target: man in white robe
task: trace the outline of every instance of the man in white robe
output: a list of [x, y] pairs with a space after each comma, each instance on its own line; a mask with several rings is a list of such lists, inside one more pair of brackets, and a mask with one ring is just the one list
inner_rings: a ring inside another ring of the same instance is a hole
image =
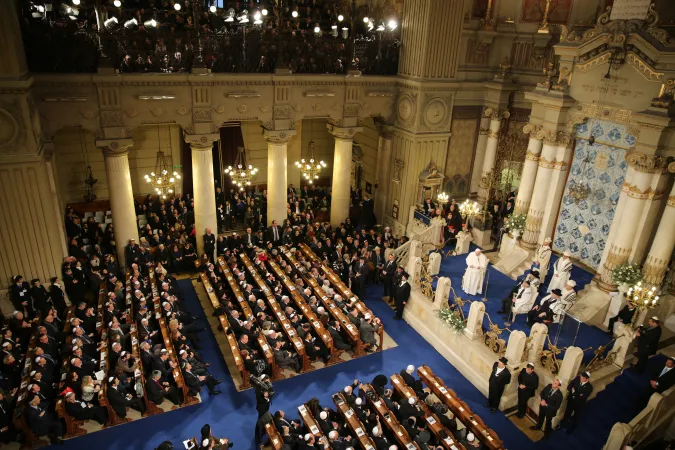
[[468, 255], [466, 259], [467, 266], [462, 283], [462, 288], [465, 293], [472, 295], [482, 294], [483, 283], [488, 264], [488, 260], [486, 256], [482, 254], [481, 249], [477, 249]]
[[541, 246], [537, 249], [533, 263], [534, 267], [536, 267], [541, 275], [541, 279], [545, 279], [548, 273], [550, 259], [552, 253], [550, 245], [551, 241], [551, 238], [546, 238]]
[[548, 294], [554, 289], [563, 289], [569, 279], [570, 275], [573, 265], [570, 256], [570, 252], [564, 252], [563, 257], [559, 258], [556, 262], [554, 266], [554, 272], [553, 277], [547, 289]]
[[553, 320], [554, 323], [561, 323], [566, 313], [573, 305], [576, 300], [576, 292], [574, 289], [577, 283], [573, 280], [568, 280], [565, 286], [562, 290], [561, 298], [550, 307], [554, 315]]
[[457, 241], [455, 250], [457, 255], [465, 254], [469, 252], [469, 249], [472, 238], [471, 234], [468, 230], [467, 224], [464, 224], [461, 231], [457, 235]]

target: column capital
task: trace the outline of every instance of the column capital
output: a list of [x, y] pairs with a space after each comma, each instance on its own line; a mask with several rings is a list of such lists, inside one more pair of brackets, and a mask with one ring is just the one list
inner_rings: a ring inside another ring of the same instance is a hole
[[342, 127], [335, 125], [331, 123], [327, 123], [326, 125], [329, 133], [337, 139], [348, 140], [353, 140], [355, 134], [364, 130], [362, 127]]
[[510, 112], [507, 110], [489, 107], [484, 110], [483, 115], [490, 118], [491, 120], [495, 120], [500, 121], [503, 119], [508, 119], [510, 116]]
[[201, 135], [195, 134], [185, 134], [184, 137], [186, 143], [190, 144], [193, 150], [212, 150], [214, 142], [220, 139], [220, 133], [212, 133], [210, 134], [205, 134]]
[[634, 151], [632, 151], [627, 153], [625, 158], [628, 165], [638, 172], [649, 173], [656, 173], [662, 171], [668, 167], [668, 170], [670, 170], [669, 158], [664, 156], [650, 155]]
[[263, 127], [263, 136], [265, 140], [269, 143], [283, 144], [288, 142], [289, 139], [296, 134], [296, 130], [289, 129], [287, 130], [273, 130]]
[[105, 156], [122, 156], [128, 154], [129, 150], [134, 144], [133, 139], [129, 138], [123, 138], [119, 139], [98, 139], [95, 143], [96, 147], [101, 147]]
[[395, 131], [395, 127], [391, 124], [381, 121], [375, 120], [374, 122], [380, 136], [386, 139], [392, 139]]
[[542, 126], [533, 124], [531, 123], [527, 123], [523, 128], [523, 133], [530, 136], [530, 139], [535, 139], [542, 140], [538, 137], [538, 133], [542, 130]]

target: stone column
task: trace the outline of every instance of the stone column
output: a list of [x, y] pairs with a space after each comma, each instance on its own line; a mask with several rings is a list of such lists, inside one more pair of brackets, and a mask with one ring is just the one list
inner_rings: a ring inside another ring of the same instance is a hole
[[289, 169], [287, 172], [287, 181], [289, 185], [292, 183], [299, 197], [302, 177], [301, 171], [295, 166], [295, 162], [302, 160], [302, 120], [298, 120], [295, 124], [295, 128], [296, 134], [289, 139], [287, 146], [287, 156]]
[[362, 127], [341, 127], [328, 123], [327, 127], [329, 131], [335, 138], [335, 143], [332, 184], [330, 222], [333, 227], [339, 226], [345, 219], [349, 217], [350, 199], [350, 180], [352, 156], [352, 150], [353, 138], [356, 133], [362, 131]]
[[[510, 116], [510, 112], [489, 108], [485, 110], [485, 115], [490, 117], [490, 124], [487, 136], [485, 155], [482, 168], [481, 181], [494, 170], [502, 119]], [[485, 189], [480, 189], [479, 195], [482, 200], [485, 200], [489, 194]]]
[[133, 139], [126, 138], [117, 140], [96, 140], [96, 146], [103, 148], [105, 167], [113, 222], [114, 236], [118, 260], [122, 267], [125, 263], [125, 248], [131, 239], [139, 241], [138, 232], [129, 164], [128, 153], [133, 144]]
[[612, 269], [618, 265], [626, 263], [629, 259], [641, 215], [646, 203], [646, 194], [651, 184], [652, 174], [648, 172], [641, 172], [630, 166], [626, 177], [632, 181], [623, 185], [620, 196], [624, 197], [623, 201], [622, 214], [619, 218], [615, 215], [611, 228], [617, 228], [603, 265], [599, 272], [600, 278], [597, 283], [600, 288], [609, 292], [616, 290], [616, 285], [611, 276]]
[[522, 246], [529, 249], [533, 249], [537, 247], [549, 189], [549, 185], [555, 163], [555, 159], [557, 147], [556, 146], [555, 134], [549, 131], [544, 135], [544, 143], [538, 165], [535, 183], [535, 188], [533, 192], [528, 211], [525, 229], [521, 243]]
[[191, 148], [193, 179], [194, 210], [197, 250], [200, 256], [204, 251], [203, 236], [208, 228], [217, 235], [217, 223], [215, 193], [215, 187], [214, 183], [215, 177], [213, 163], [213, 143], [219, 139], [220, 134], [206, 134], [204, 135], [185, 135], [185, 141], [190, 144]]
[[675, 247], [675, 185], [673, 185], [664, 210], [651, 246], [643, 267], [644, 281], [653, 286], [660, 286], [663, 282], [670, 258]]
[[543, 144], [541, 131], [541, 127], [531, 124], [524, 126], [524, 132], [530, 135], [522, 174], [515, 206], [514, 214], [527, 214], [533, 193], [538, 168], [538, 164]]
[[449, 296], [451, 288], [451, 282], [450, 278], [446, 277], [440, 277], [437, 282], [434, 298], [434, 306], [440, 308], [444, 307], [448, 305]]
[[467, 320], [467, 324], [464, 333], [469, 339], [473, 340], [481, 336], [482, 336], [482, 325], [485, 313], [485, 303], [478, 301], [471, 302], [469, 314]]
[[479, 132], [476, 143], [476, 149], [475, 154], [474, 167], [472, 172], [470, 192], [478, 192], [482, 173], [482, 168], [485, 157], [486, 148], [490, 122], [490, 119], [483, 114], [480, 121]]
[[377, 173], [376, 180], [377, 186], [374, 199], [374, 208], [378, 224], [383, 223], [386, 210], [389, 203], [388, 195], [391, 182], [392, 150], [393, 127], [381, 123], [378, 127], [379, 134], [378, 141], [377, 166]]
[[287, 173], [288, 163], [287, 148], [289, 138], [295, 134], [295, 130], [273, 130], [263, 129], [263, 135], [268, 143], [268, 171], [267, 190], [268, 194], [267, 205], [267, 221], [270, 226], [275, 219], [280, 226], [287, 217], [287, 197], [288, 177]]
[[573, 143], [572, 136], [566, 132], [559, 132], [557, 136], [558, 138], [558, 146], [556, 150], [556, 157], [552, 168], [545, 205], [544, 213], [542, 218], [541, 227], [537, 243], [542, 244], [545, 238], [552, 236], [556, 221], [559, 208], [561, 204], [567, 178], [567, 175], [572, 154], [572, 147]]
[[526, 335], [523, 331], [515, 330], [511, 332], [509, 337], [506, 350], [504, 356], [509, 360], [509, 366], [517, 368], [522, 362], [528, 362], [526, 361], [522, 361], [521, 362], [527, 339]]

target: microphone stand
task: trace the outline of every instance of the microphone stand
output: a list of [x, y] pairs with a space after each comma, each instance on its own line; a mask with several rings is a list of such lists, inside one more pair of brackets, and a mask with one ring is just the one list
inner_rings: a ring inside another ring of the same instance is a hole
[[487, 277], [485, 277], [485, 284], [484, 295], [482, 299], [483, 302], [487, 302], [487, 295], [489, 283], [490, 273], [488, 269], [489, 265], [489, 261], [488, 263], [488, 267], [487, 265], [485, 269], [482, 269], [487, 273]]

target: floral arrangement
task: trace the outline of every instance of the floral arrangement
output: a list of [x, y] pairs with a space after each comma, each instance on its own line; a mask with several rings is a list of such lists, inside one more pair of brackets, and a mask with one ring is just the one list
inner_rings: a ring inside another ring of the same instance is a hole
[[642, 280], [643, 275], [640, 267], [638, 264], [629, 262], [622, 264], [618, 265], [613, 268], [611, 274], [612, 278], [615, 283], [625, 283], [629, 285], [633, 285]]
[[452, 329], [454, 332], [459, 333], [463, 332], [466, 326], [466, 324], [458, 312], [448, 308], [442, 308], [437, 310], [436, 311], [437, 315], [442, 321], [444, 325]]
[[525, 230], [526, 218], [526, 214], [512, 214], [508, 219], [508, 227], [511, 233], [518, 231], [521, 235]]

